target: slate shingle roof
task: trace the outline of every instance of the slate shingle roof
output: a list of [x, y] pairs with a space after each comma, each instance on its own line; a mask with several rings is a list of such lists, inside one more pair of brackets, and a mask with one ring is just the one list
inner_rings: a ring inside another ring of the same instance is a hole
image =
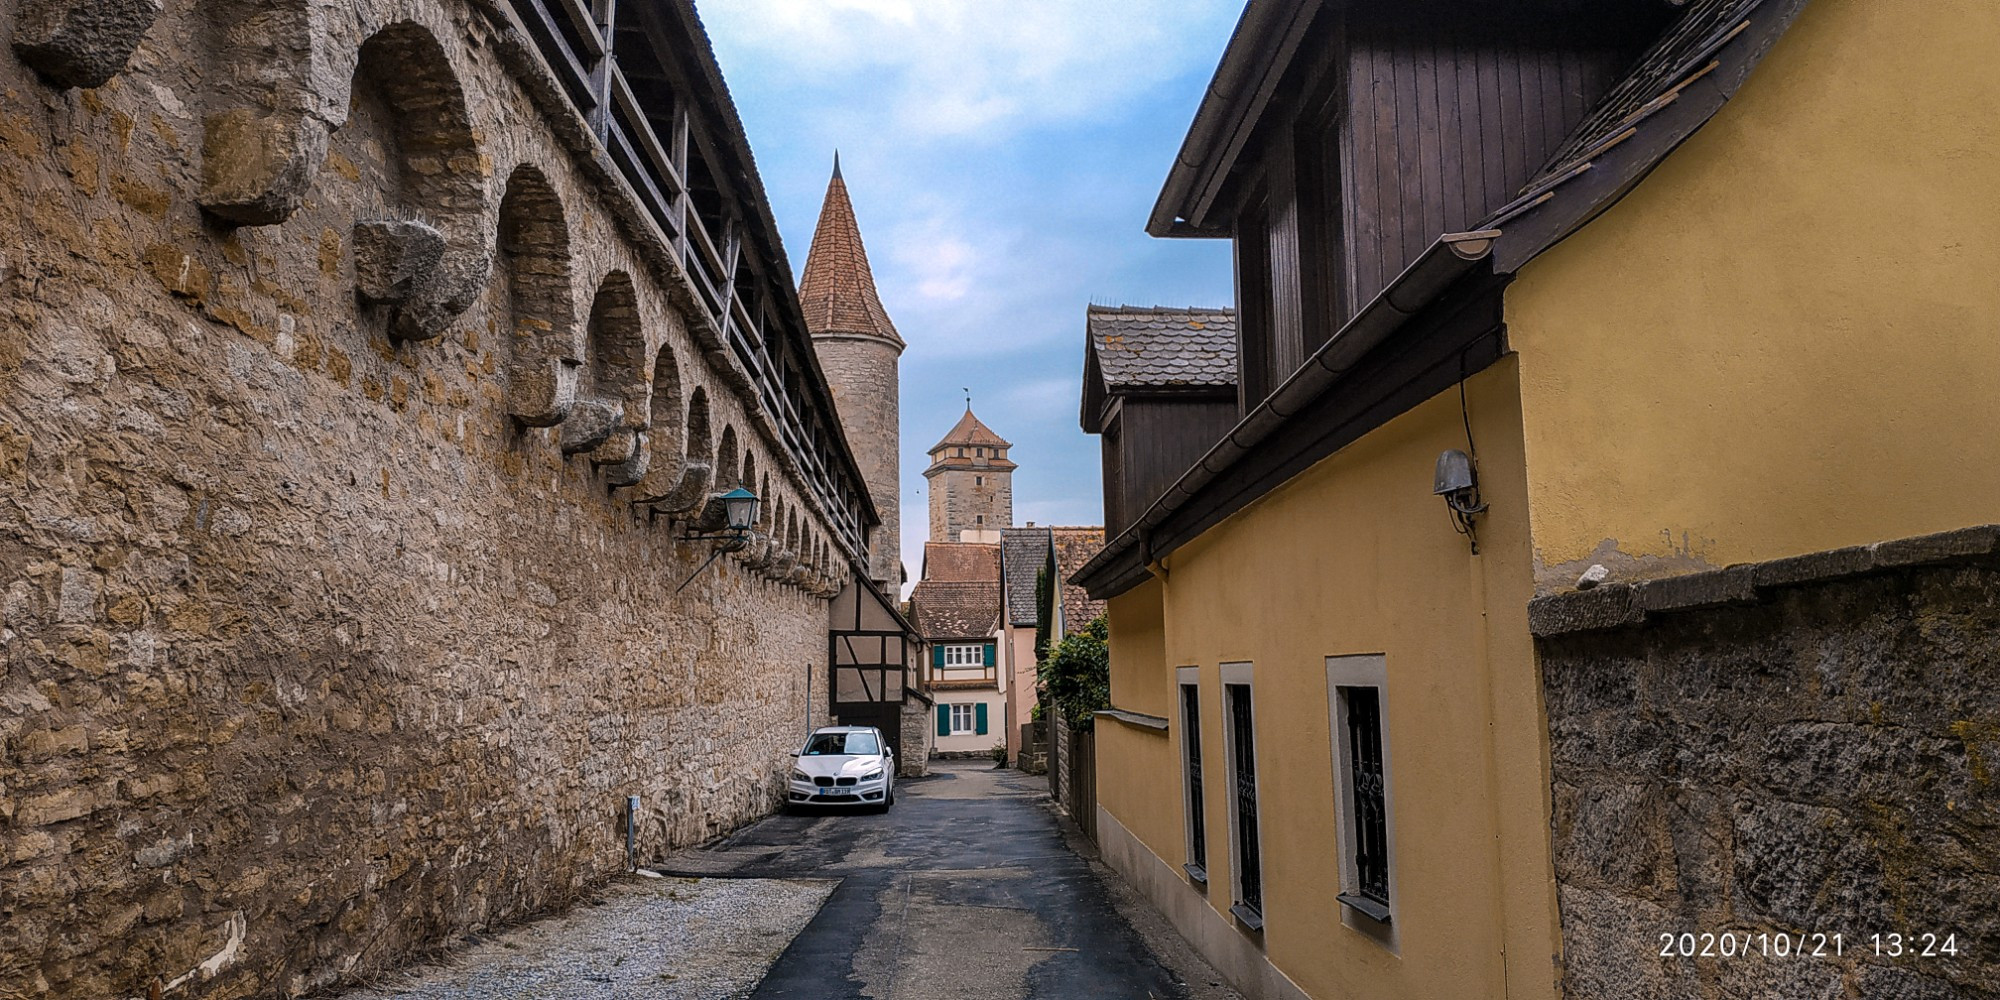
[[813, 334], [855, 334], [876, 336], [904, 346], [880, 300], [837, 158], [808, 255], [798, 295], [809, 331]]
[[927, 580], [918, 583], [912, 592], [910, 600], [913, 621], [922, 635], [928, 640], [982, 639], [993, 635], [999, 628], [1001, 596], [1000, 583], [995, 581], [969, 582]]
[[1717, 68], [1716, 55], [1749, 27], [1751, 16], [1777, 18], [1784, 12], [1759, 10], [1783, 6], [1773, 0], [1693, 0], [1684, 12], [1604, 96], [1514, 200], [1498, 209], [1478, 227], [1482, 229], [1501, 228], [1504, 223], [1548, 201], [1553, 191], [1588, 171], [1593, 159], [1631, 138], [1646, 119], [1676, 101], [1685, 87]]
[[1237, 382], [1237, 324], [1234, 309], [1090, 306], [1086, 316], [1090, 340], [1106, 390], [1233, 388]]
[[1075, 634], [1105, 610], [1105, 602], [1091, 599], [1085, 587], [1068, 582], [1072, 576], [1103, 549], [1106, 541], [1103, 527], [1057, 527], [1051, 529], [1058, 577], [1062, 582], [1063, 634]]
[[1001, 578], [1000, 546], [992, 543], [938, 542], [926, 542], [924, 549], [924, 560], [920, 571], [923, 580], [945, 582], [969, 582], [998, 583]]
[[1052, 548], [1051, 529], [1044, 527], [1003, 529], [1001, 544], [1001, 578], [1005, 594], [1008, 624], [1018, 627], [1036, 627], [1040, 621], [1036, 590], [1038, 575], [1049, 563]]

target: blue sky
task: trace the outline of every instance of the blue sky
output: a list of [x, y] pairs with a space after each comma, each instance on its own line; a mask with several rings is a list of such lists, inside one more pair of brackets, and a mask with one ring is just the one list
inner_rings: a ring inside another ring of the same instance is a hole
[[708, 0], [698, 5], [744, 121], [794, 267], [802, 268], [837, 148], [884, 303], [908, 345], [901, 367], [904, 554], [913, 578], [927, 527], [924, 452], [958, 420], [967, 386], [979, 416], [1014, 444], [1016, 521], [1063, 524], [1102, 523], [1097, 441], [1078, 428], [1084, 309], [1089, 302], [1154, 305], [1229, 304], [1232, 277], [1225, 243], [1153, 239], [1143, 225], [1241, 7], [1235, 0]]

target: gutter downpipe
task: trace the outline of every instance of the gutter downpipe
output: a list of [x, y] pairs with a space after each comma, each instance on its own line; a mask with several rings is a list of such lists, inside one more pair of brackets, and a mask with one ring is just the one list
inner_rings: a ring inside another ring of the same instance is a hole
[[1490, 255], [1502, 231], [1493, 229], [1441, 235], [1427, 250], [1318, 351], [1147, 508], [1146, 512], [1071, 578], [1073, 584], [1137, 543], [1148, 568], [1162, 558], [1153, 545], [1153, 530], [1276, 430], [1326, 391], [1409, 320]]

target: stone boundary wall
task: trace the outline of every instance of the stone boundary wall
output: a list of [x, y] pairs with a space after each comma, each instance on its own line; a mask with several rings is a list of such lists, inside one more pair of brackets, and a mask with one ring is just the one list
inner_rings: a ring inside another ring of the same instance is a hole
[[[1531, 607], [1545, 686], [1553, 770], [1553, 841], [1564, 944], [1564, 989], [1569, 998], [1867, 998], [1871, 1000], [1989, 1000], [2000, 995], [2000, 528], [1979, 528], [1669, 579], [1540, 598]], [[1799, 936], [1835, 955], [1766, 957], [1781, 945], [1796, 953]]]
[[[689, 299], [673, 261], [630, 233], [631, 201], [575, 149], [576, 123], [545, 118], [518, 38], [484, 1], [0, 0], [0, 290], [0, 996], [213, 998], [297, 996], [371, 975], [470, 932], [568, 904], [624, 864], [624, 797], [638, 793], [643, 858], [719, 834], [775, 807], [812, 671], [824, 671], [827, 601], [848, 576], [822, 516]], [[712, 550], [680, 537], [710, 514], [709, 495], [740, 481], [767, 500], [754, 539], [679, 589]]]

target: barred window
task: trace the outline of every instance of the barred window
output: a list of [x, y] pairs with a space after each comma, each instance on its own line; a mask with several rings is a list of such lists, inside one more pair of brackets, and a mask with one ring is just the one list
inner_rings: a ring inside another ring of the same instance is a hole
[[[1248, 664], [1226, 664], [1224, 687], [1225, 749], [1229, 767], [1234, 901], [1230, 911], [1246, 929], [1261, 930], [1263, 926], [1263, 889], [1259, 826], [1260, 820], [1256, 769], [1255, 732]], [[1243, 682], [1228, 682], [1231, 672], [1241, 678]]]
[[1381, 655], [1330, 657], [1327, 661], [1329, 706], [1331, 713], [1337, 821], [1333, 845], [1340, 858], [1341, 882], [1337, 899], [1347, 911], [1346, 923], [1374, 935], [1393, 951], [1398, 946], [1391, 924], [1394, 907], [1393, 783], [1387, 726], [1386, 663]]

